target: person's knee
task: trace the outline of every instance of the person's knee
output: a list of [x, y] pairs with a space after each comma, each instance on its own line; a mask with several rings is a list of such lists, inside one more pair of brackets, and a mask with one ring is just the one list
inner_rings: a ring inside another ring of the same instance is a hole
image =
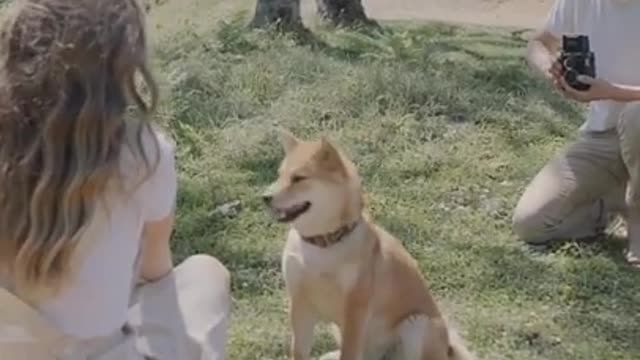
[[512, 219], [512, 229], [516, 236], [521, 240], [528, 243], [534, 243], [542, 231], [544, 224], [539, 212], [519, 204], [515, 210]]
[[626, 105], [621, 114], [618, 123], [618, 132], [622, 134], [625, 137], [635, 139], [640, 136], [640, 102], [634, 102]]
[[189, 257], [179, 266], [180, 270], [192, 274], [210, 285], [204, 284], [200, 286], [206, 286], [218, 288], [217, 294], [226, 302], [224, 303], [230, 302], [231, 290], [231, 275], [229, 271], [219, 260], [212, 256], [204, 254], [197, 254]]
[[626, 105], [618, 121], [618, 134], [620, 142], [620, 149], [622, 157], [630, 177], [629, 182], [629, 190], [626, 195], [626, 202], [627, 206], [635, 208], [640, 208], [640, 142], [637, 141], [640, 136], [640, 101]]
[[229, 283], [231, 278], [230, 274], [228, 270], [219, 260], [212, 256], [204, 254], [197, 254], [189, 257], [183, 262], [182, 266], [186, 268], [196, 268], [200, 271], [204, 271], [204, 272], [213, 276], [218, 279], [223, 280], [227, 283]]
[[511, 221], [511, 227], [513, 231], [519, 239], [525, 242], [531, 242], [540, 234], [541, 223], [537, 214], [531, 212], [516, 208]]
[[191, 256], [176, 268], [182, 317], [186, 327], [185, 331], [190, 339], [190, 347], [194, 358], [223, 358], [226, 343], [228, 324], [230, 319], [232, 306], [230, 286], [231, 282], [231, 275], [225, 266], [217, 259], [209, 255], [199, 254]]

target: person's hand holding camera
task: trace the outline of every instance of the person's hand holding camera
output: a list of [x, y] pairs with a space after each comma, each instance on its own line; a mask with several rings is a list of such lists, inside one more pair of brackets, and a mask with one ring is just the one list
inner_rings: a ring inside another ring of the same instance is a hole
[[556, 88], [566, 97], [576, 101], [588, 103], [589, 102], [603, 100], [617, 100], [618, 94], [620, 90], [618, 87], [605, 80], [584, 75], [578, 75], [577, 80], [582, 83], [590, 85], [588, 90], [577, 90], [570, 86], [562, 75], [561, 75], [554, 78]]
[[640, 89], [613, 84], [597, 76], [596, 71], [595, 55], [590, 49], [588, 37], [583, 35], [578, 36], [563, 36], [562, 49], [558, 57], [553, 59], [548, 71], [548, 75], [553, 85], [557, 89], [566, 97], [573, 100], [586, 103], [596, 101], [609, 100], [623, 102], [640, 101]]
[[563, 75], [561, 65], [556, 61], [549, 71], [550, 80], [555, 88], [566, 97], [573, 100], [585, 103], [596, 101], [609, 100], [623, 102], [640, 101], [640, 89], [636, 88], [617, 85], [600, 78], [595, 78], [585, 75], [578, 75], [577, 80], [585, 84], [589, 85], [589, 89], [585, 90], [577, 90], [569, 85]]
[[562, 92], [561, 81], [563, 74], [562, 66], [558, 60], [553, 60], [547, 72], [546, 77], [553, 87]]

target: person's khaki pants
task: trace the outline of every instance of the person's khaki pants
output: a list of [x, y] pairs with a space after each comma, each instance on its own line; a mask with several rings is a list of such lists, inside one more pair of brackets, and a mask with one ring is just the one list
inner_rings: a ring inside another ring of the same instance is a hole
[[215, 258], [204, 255], [196, 255], [187, 259], [170, 274], [161, 280], [138, 287], [132, 303], [128, 325], [112, 336], [95, 339], [78, 341], [60, 333], [35, 310], [7, 291], [0, 288], [0, 359], [7, 360], [223, 360], [225, 356], [225, 347], [230, 306], [229, 273]]
[[640, 103], [630, 103], [625, 108], [619, 120], [617, 128], [601, 132], [582, 132], [579, 138], [547, 163], [531, 182], [518, 202], [513, 218], [513, 227], [516, 234], [523, 240], [531, 244], [545, 244], [557, 239], [580, 238], [596, 235], [606, 223], [606, 212], [611, 211], [623, 213], [627, 218], [629, 229], [630, 249], [640, 253], [640, 187]]

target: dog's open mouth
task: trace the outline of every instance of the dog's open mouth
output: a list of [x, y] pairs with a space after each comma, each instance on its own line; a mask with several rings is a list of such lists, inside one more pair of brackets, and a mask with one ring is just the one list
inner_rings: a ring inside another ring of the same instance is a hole
[[273, 208], [271, 209], [277, 221], [284, 223], [291, 222], [295, 220], [300, 216], [309, 210], [311, 206], [311, 202], [306, 202], [290, 207], [286, 209], [281, 209]]

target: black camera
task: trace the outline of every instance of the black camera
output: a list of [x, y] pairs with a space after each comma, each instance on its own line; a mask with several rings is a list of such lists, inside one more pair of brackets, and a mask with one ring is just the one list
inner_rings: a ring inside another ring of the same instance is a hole
[[562, 51], [560, 55], [559, 61], [562, 67], [563, 76], [568, 85], [577, 90], [581, 91], [585, 91], [589, 89], [590, 85], [578, 81], [577, 77], [580, 75], [586, 75], [592, 77], [596, 77], [595, 59], [595, 55], [590, 49], [589, 39], [588, 36], [582, 35], [570, 36], [564, 35], [562, 39]]

